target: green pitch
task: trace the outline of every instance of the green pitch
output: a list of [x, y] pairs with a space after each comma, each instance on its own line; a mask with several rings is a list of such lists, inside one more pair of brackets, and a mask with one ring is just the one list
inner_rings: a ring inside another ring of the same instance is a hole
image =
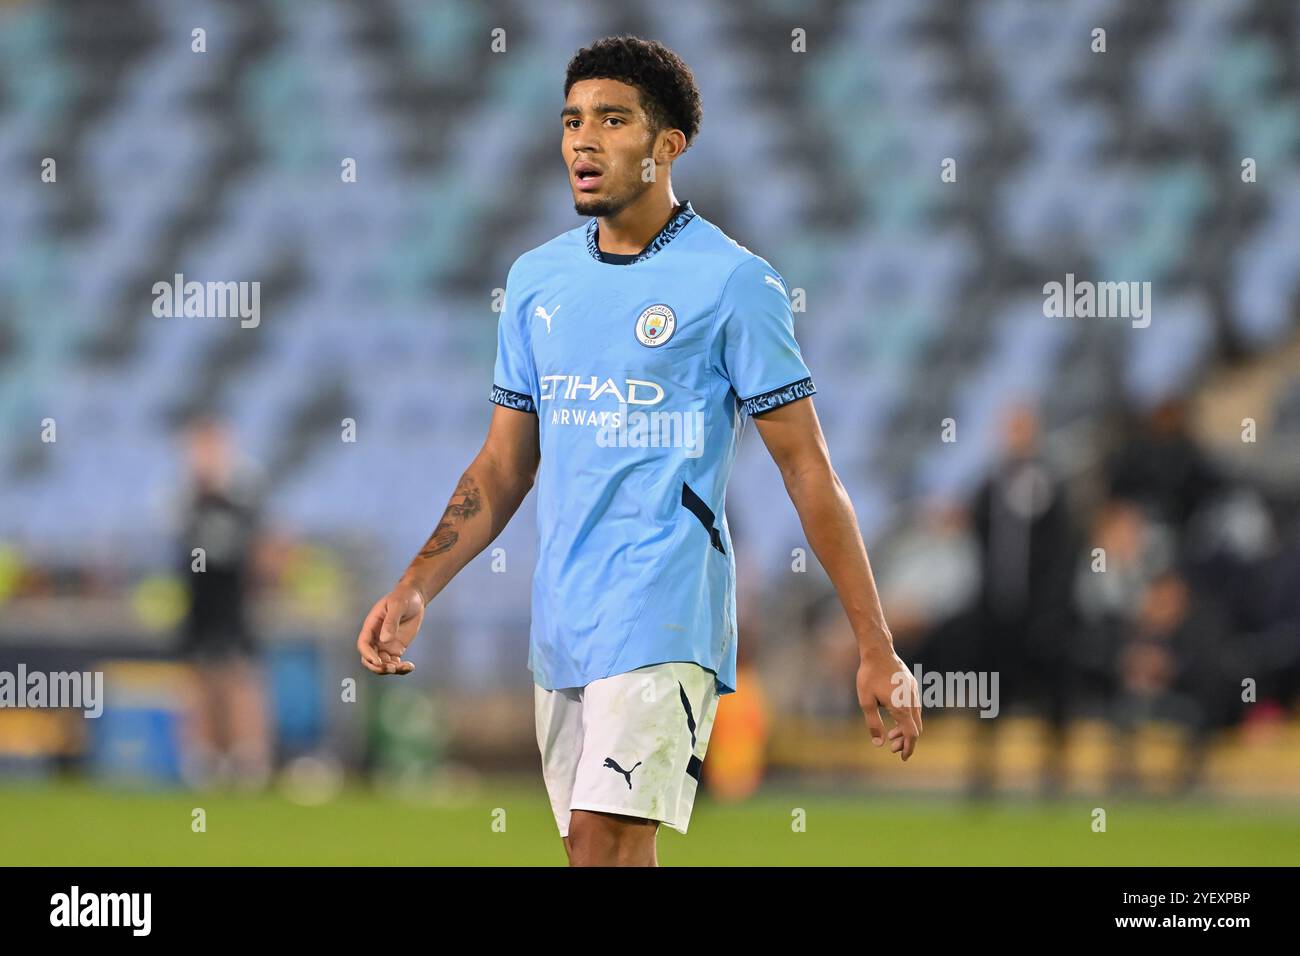
[[[418, 804], [353, 789], [320, 806], [300, 806], [275, 793], [253, 797], [230, 794], [143, 793], [70, 786], [0, 786], [0, 865], [564, 865], [564, 855], [541, 787], [510, 780], [488, 781], [452, 800]], [[658, 847], [662, 865], [715, 865], [1295, 865], [1300, 862], [1300, 809], [1073, 800], [1047, 805], [996, 804], [981, 808], [930, 799], [834, 796], [790, 789], [769, 791], [742, 805], [724, 805], [700, 798], [687, 837], [662, 827]], [[1095, 805], [1107, 809], [1107, 833], [1092, 832], [1091, 814]], [[206, 833], [191, 830], [192, 812], [197, 806], [206, 812]], [[804, 811], [805, 832], [792, 830], [796, 808]]]

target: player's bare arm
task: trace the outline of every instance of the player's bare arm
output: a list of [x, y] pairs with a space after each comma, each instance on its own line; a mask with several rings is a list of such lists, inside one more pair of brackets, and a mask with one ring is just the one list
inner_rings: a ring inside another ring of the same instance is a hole
[[409, 674], [415, 665], [401, 658], [419, 631], [425, 608], [450, 580], [500, 534], [532, 487], [540, 461], [537, 415], [495, 405], [485, 444], [460, 478], [438, 525], [390, 592], [374, 604], [364, 622], [356, 644], [364, 666], [376, 674]]
[[[882, 746], [887, 735], [894, 753], [901, 752], [904, 762], [912, 755], [923, 725], [915, 679], [895, 652], [851, 501], [834, 471], [811, 396], [754, 417], [757, 429], [778, 467], [812, 549], [826, 571], [844, 607], [858, 643], [860, 662], [856, 680], [858, 697], [875, 746]], [[896, 723], [887, 734], [877, 708], [884, 706]]]

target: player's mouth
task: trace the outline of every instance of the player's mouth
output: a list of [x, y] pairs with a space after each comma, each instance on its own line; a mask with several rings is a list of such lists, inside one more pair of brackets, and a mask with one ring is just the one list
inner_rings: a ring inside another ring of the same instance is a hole
[[603, 182], [603, 172], [593, 164], [586, 162], [579, 162], [573, 167], [574, 181], [577, 189], [581, 191], [593, 191], [599, 188]]

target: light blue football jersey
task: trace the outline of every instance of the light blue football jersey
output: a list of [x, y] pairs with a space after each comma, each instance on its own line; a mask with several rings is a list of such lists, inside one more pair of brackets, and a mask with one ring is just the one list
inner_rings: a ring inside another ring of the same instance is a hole
[[529, 663], [535, 683], [546, 689], [574, 687], [653, 663], [693, 661], [715, 673], [721, 694], [735, 691], [736, 637], [735, 563], [724, 509], [725, 493], [746, 418], [816, 393], [794, 335], [792, 311], [785, 282], [776, 270], [695, 212], [688, 201], [633, 261], [619, 265], [600, 259], [596, 218], [520, 256], [509, 270], [499, 328], [491, 401], [539, 416], [541, 459], [536, 489], [540, 540], [533, 584]]

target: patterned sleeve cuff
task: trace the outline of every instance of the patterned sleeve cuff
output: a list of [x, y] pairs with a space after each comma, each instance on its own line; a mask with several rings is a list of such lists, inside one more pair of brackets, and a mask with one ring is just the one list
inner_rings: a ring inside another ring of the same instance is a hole
[[530, 395], [506, 389], [494, 384], [491, 391], [490, 400], [499, 405], [525, 412], [536, 413], [534, 401]]
[[806, 377], [800, 380], [750, 398], [741, 400], [740, 404], [743, 412], [751, 416], [763, 413], [797, 400], [815, 394], [816, 388], [811, 377]]

